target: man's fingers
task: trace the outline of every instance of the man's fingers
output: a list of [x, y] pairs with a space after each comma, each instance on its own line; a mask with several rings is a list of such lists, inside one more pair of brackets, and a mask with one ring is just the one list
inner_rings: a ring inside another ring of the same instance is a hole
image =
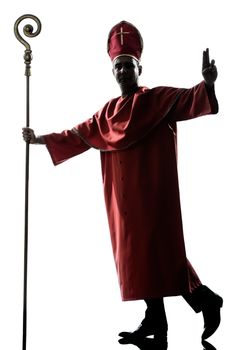
[[208, 48], [204, 51], [203, 52], [203, 66], [202, 64], [203, 69], [204, 69], [210, 65], [209, 50], [209, 48]]
[[207, 64], [210, 64], [209, 49], [208, 47], [205, 52], [206, 60], [207, 60]]

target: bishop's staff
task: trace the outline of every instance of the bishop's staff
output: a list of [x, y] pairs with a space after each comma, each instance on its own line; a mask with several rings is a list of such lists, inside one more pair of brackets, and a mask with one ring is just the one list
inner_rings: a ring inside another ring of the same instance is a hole
[[[31, 19], [36, 22], [37, 26], [36, 32], [31, 24], [24, 25], [23, 29], [24, 35], [30, 38], [37, 36], [41, 30], [41, 22], [36, 16], [27, 14], [29, 15], [24, 15], [18, 18], [14, 26], [14, 31], [16, 38], [26, 47], [24, 57], [25, 62], [26, 90], [26, 127], [30, 127], [30, 90], [29, 79], [31, 75], [31, 69], [32, 53], [31, 48], [27, 41], [23, 39], [19, 32], [19, 25], [23, 20], [27, 19]], [[26, 150], [25, 173], [25, 201], [24, 234], [24, 275], [23, 298], [23, 338], [22, 349], [26, 350], [27, 323], [27, 284], [28, 250], [28, 216], [29, 182], [29, 141], [26, 144]]]

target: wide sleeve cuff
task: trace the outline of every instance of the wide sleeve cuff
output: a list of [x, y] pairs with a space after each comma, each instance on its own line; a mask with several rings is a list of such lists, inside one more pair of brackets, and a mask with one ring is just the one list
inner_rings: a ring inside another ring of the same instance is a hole
[[71, 158], [88, 150], [90, 147], [82, 141], [80, 137], [69, 130], [58, 133], [54, 133], [43, 135], [44, 140], [48, 151], [50, 155], [54, 165], [57, 165]]
[[170, 118], [174, 121], [180, 121], [187, 120], [210, 114], [214, 114], [218, 113], [218, 103], [215, 94], [214, 86], [209, 87], [203, 80], [201, 83], [197, 85], [190, 89], [181, 89], [180, 95], [176, 102], [171, 111]]

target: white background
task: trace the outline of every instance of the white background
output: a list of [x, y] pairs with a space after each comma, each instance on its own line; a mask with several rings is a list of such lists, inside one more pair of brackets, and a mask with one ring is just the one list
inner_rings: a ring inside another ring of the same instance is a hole
[[[41, 34], [30, 41], [33, 52], [31, 87], [31, 126], [40, 134], [70, 128], [92, 116], [107, 100], [120, 94], [111, 72], [111, 64], [106, 52], [106, 41], [110, 28], [121, 20], [126, 20], [138, 26], [144, 39], [144, 52], [142, 56], [143, 73], [139, 83], [152, 87], [159, 85], [190, 87], [202, 81], [201, 71], [202, 51], [209, 46], [211, 58], [215, 58], [219, 73], [216, 90], [220, 106], [219, 114], [179, 124], [179, 172], [185, 237], [188, 256], [204, 283], [224, 297], [223, 323], [211, 340], [218, 350], [232, 349], [233, 273], [233, 198], [234, 192], [233, 175], [233, 67], [234, 56], [233, 43], [233, 14], [230, 1], [179, 0], [151, 1], [140, 2], [129, 0], [71, 1], [35, 1], [10, 0], [0, 4], [0, 41], [1, 45], [0, 66], [1, 169], [0, 194], [1, 209], [0, 234], [0, 349], [5, 350], [17, 350], [21, 347], [22, 327], [23, 252], [24, 220], [24, 163], [25, 145], [22, 140], [21, 129], [25, 124], [25, 105], [24, 48], [14, 37], [13, 28], [16, 18], [28, 12], [40, 17], [43, 26]], [[32, 146], [31, 150], [30, 171], [30, 194], [28, 300], [28, 350], [93, 349], [120, 349], [117, 335], [120, 330], [133, 330], [143, 317], [145, 307], [142, 301], [122, 303], [119, 290], [112, 254], [103, 197], [99, 155], [98, 151], [91, 150], [54, 168], [45, 146]], [[165, 299], [169, 325], [169, 349], [201, 349], [202, 315], [196, 315], [181, 297]]]

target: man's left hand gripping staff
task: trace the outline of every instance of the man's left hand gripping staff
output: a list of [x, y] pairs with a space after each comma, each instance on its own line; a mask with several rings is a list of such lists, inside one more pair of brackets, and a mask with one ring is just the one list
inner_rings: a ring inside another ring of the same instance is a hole
[[209, 53], [209, 49], [207, 48], [203, 53], [202, 73], [204, 80], [207, 85], [212, 86], [217, 78], [218, 75], [217, 68], [215, 65], [215, 61], [213, 58], [210, 63]]
[[22, 132], [24, 141], [31, 144], [45, 144], [43, 137], [44, 136], [36, 136], [33, 129], [32, 129], [28, 127], [24, 127]]

